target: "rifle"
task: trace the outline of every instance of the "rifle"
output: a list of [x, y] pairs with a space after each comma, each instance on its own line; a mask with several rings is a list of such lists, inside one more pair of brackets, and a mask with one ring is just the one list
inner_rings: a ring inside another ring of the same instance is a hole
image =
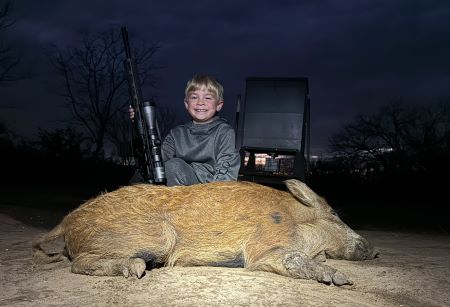
[[161, 152], [161, 141], [157, 125], [155, 105], [154, 101], [143, 101], [136, 65], [131, 55], [130, 46], [128, 40], [128, 33], [126, 27], [121, 28], [126, 58], [125, 63], [125, 70], [127, 74], [131, 104], [135, 112], [134, 125], [133, 131], [135, 136], [134, 139], [135, 149], [134, 154], [137, 168], [144, 181], [151, 183], [161, 184], [165, 184], [166, 180], [165, 172]]

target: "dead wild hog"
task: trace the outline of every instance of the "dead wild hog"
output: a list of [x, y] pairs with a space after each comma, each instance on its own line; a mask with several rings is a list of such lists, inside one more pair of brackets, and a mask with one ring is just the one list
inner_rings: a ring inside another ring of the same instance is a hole
[[[328, 284], [344, 285], [352, 283], [345, 275], [322, 263], [326, 258], [356, 260], [370, 259], [374, 257], [373, 249], [365, 239], [357, 234], [339, 219], [330, 206], [303, 183], [296, 180], [286, 180], [288, 193], [250, 182], [219, 182], [189, 186], [173, 187], [142, 185], [127, 186], [88, 201], [66, 216], [60, 224], [47, 234], [33, 242], [34, 260], [38, 263], [59, 261], [66, 255], [72, 262], [71, 272], [90, 275], [118, 275], [142, 277], [148, 264], [163, 264], [167, 266], [209, 266], [242, 267], [252, 270], [268, 271], [295, 278], [312, 279]], [[45, 253], [40, 245], [62, 236], [65, 242], [65, 251], [51, 257]]]

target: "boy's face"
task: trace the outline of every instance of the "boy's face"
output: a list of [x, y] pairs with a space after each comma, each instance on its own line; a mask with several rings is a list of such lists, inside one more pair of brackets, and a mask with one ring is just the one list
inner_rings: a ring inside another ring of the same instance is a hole
[[187, 97], [185, 99], [185, 107], [195, 123], [199, 123], [202, 124], [211, 122], [216, 113], [221, 109], [223, 105], [223, 101], [219, 101], [215, 93], [208, 91], [205, 86], [199, 89], [194, 91], [189, 92]]

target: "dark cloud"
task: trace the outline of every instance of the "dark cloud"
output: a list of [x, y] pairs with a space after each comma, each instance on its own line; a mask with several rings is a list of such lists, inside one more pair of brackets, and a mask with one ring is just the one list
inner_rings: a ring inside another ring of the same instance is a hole
[[42, 51], [50, 44], [76, 44], [87, 30], [94, 33], [109, 28], [113, 25], [126, 25], [132, 38], [161, 44], [162, 48], [157, 56], [158, 63], [165, 68], [161, 70], [159, 87], [151, 93], [183, 114], [182, 101], [185, 82], [196, 72], [207, 72], [215, 75], [224, 82], [226, 103], [224, 115], [232, 120], [237, 96], [243, 90], [246, 76], [297, 76], [309, 78], [312, 103], [312, 151], [323, 149], [330, 135], [358, 113], [369, 112], [393, 98], [404, 97], [406, 101], [432, 101], [439, 97], [450, 97], [449, 83], [450, 79], [450, 3], [446, 1], [405, 0], [399, 1], [380, 0], [350, 1], [233, 1], [218, 2], [204, 1], [98, 1], [16, 1], [16, 13], [19, 19], [11, 36], [17, 45], [25, 46], [29, 57], [34, 58], [40, 68], [39, 79], [25, 83], [28, 89], [24, 94], [21, 83], [4, 91], [19, 109], [30, 105], [31, 100], [39, 112], [35, 112], [34, 126], [23, 124], [33, 130], [36, 124], [44, 126], [47, 120], [63, 116], [61, 111], [54, 105], [57, 100], [48, 89], [54, 78]]

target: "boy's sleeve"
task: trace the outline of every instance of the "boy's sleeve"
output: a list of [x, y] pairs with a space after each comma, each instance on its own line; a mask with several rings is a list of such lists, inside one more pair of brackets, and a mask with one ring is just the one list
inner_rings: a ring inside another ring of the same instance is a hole
[[174, 139], [171, 133], [169, 132], [165, 138], [162, 144], [161, 149], [162, 154], [163, 162], [165, 162], [174, 157], [175, 157], [175, 146]]
[[216, 161], [215, 171], [213, 181], [224, 181], [237, 180], [239, 170], [240, 166], [240, 156], [238, 152], [235, 147], [235, 134], [233, 129], [229, 126], [221, 132], [216, 139], [216, 143], [215, 147], [217, 155], [216, 156], [217, 160]]

